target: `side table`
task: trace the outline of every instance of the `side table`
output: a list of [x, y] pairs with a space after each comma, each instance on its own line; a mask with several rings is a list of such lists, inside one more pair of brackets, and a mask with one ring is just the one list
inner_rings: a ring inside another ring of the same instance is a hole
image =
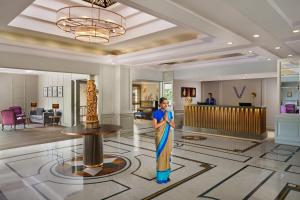
[[59, 122], [61, 125], [61, 116], [49, 116], [49, 119], [51, 119], [52, 125], [53, 127], [56, 122], [58, 126]]
[[86, 128], [83, 126], [77, 126], [69, 128], [64, 129], [64, 130], [60, 132], [67, 135], [79, 136], [77, 135], [83, 136], [84, 140], [83, 164], [87, 167], [91, 168], [98, 167], [103, 165], [103, 135], [108, 134], [114, 133], [120, 130], [121, 126], [109, 124], [101, 124], [99, 128], [91, 129], [93, 128]]
[[26, 123], [28, 127], [30, 124], [30, 116], [24, 115], [23, 117], [22, 115], [22, 119], [26, 122], [24, 122], [24, 127], [25, 129], [25, 125]]

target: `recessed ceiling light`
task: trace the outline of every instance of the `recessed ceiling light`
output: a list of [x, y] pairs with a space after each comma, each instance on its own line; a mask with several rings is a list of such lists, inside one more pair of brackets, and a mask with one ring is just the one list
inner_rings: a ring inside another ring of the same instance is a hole
[[266, 59], [270, 61], [272, 59], [270, 58]]
[[275, 47], [276, 50], [278, 50], [282, 47], [276, 46], [278, 47]]
[[254, 34], [253, 37], [256, 38], [260, 37], [260, 35], [256, 34]]
[[232, 42], [227, 42], [226, 44], [230, 45], [234, 44]]
[[249, 50], [248, 53], [253, 53], [253, 51]]
[[292, 57], [294, 55], [290, 54], [289, 53], [288, 57]]
[[295, 29], [294, 31], [293, 29], [293, 33], [299, 33], [300, 31], [299, 29]]

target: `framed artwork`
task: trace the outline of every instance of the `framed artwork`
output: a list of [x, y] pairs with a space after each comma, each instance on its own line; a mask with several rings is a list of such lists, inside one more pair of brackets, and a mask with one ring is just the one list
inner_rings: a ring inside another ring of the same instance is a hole
[[44, 97], [48, 97], [48, 89], [49, 88], [45, 87], [43, 89], [43, 95]]
[[191, 88], [191, 94], [190, 92], [191, 97], [196, 97], [196, 88]]
[[188, 95], [188, 93], [187, 88], [183, 87], [181, 87], [181, 97], [187, 97]]
[[48, 97], [52, 97], [52, 87], [48, 87]]
[[57, 96], [59, 97], [63, 97], [63, 86], [58, 86], [57, 89]]
[[287, 93], [287, 97], [292, 97], [292, 91], [288, 91]]
[[181, 97], [196, 97], [196, 88], [185, 87], [181, 87]]
[[53, 86], [52, 89], [52, 95], [53, 97], [57, 97], [58, 95], [57, 90], [57, 86]]

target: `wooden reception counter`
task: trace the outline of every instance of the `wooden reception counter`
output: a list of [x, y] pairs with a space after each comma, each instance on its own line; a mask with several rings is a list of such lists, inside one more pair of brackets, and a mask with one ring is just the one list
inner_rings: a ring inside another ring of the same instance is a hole
[[229, 106], [220, 106], [198, 105], [189, 105], [184, 108], [184, 130], [205, 131], [210, 133], [231, 136], [247, 138], [258, 139], [263, 139], [267, 137], [266, 128], [266, 107], [251, 107]]

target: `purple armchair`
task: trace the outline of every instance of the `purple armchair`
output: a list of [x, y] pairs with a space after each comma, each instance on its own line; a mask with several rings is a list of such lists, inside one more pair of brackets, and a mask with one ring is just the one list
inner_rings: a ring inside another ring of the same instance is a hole
[[25, 115], [22, 111], [22, 108], [19, 106], [13, 106], [8, 108], [10, 109], [8, 110], [11, 110], [15, 113], [17, 118], [23, 117]]
[[15, 130], [16, 129], [16, 125], [19, 124], [24, 124], [24, 129], [25, 127], [25, 119], [23, 119], [22, 115], [21, 117], [17, 117], [13, 110], [3, 110], [1, 111], [2, 121], [2, 132], [4, 129], [4, 125], [10, 125], [10, 126], [14, 125]]
[[281, 108], [281, 113], [297, 113], [300, 111], [298, 110], [297, 109], [297, 108], [295, 104], [284, 104], [286, 105], [282, 105]]

